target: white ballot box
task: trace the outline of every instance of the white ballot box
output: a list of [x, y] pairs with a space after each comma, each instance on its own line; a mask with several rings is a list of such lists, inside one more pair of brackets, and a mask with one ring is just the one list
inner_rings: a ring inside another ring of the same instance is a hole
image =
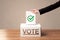
[[34, 14], [34, 13], [30, 11], [26, 11], [26, 24], [36, 24], [36, 14]]
[[20, 26], [20, 36], [23, 37], [41, 37], [41, 25], [39, 24], [33, 24], [35, 25], [31, 24], [22, 23]]

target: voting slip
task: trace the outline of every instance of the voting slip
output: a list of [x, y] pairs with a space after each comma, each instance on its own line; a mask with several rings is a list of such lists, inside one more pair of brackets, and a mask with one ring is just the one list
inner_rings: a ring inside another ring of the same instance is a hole
[[26, 24], [36, 24], [36, 14], [34, 14], [34, 13], [30, 11], [26, 11]]

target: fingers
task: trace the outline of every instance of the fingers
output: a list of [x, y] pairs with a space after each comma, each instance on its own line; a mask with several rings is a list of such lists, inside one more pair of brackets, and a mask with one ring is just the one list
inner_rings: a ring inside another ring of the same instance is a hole
[[36, 9], [32, 9], [31, 11], [36, 14], [36, 13], [40, 12]]

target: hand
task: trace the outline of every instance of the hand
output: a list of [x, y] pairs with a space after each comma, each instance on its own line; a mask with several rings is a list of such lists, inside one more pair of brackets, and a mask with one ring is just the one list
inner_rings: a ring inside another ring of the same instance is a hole
[[31, 11], [36, 14], [37, 13], [39, 13], [39, 10], [35, 9], [32, 9]]

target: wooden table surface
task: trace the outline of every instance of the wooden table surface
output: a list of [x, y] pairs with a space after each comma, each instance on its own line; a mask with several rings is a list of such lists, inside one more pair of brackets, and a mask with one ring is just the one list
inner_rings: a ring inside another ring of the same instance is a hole
[[4, 29], [0, 29], [0, 40], [60, 40], [60, 30], [42, 30], [42, 36], [40, 37], [20, 37], [20, 33], [19, 30], [15, 29], [10, 29], [8, 30]]

